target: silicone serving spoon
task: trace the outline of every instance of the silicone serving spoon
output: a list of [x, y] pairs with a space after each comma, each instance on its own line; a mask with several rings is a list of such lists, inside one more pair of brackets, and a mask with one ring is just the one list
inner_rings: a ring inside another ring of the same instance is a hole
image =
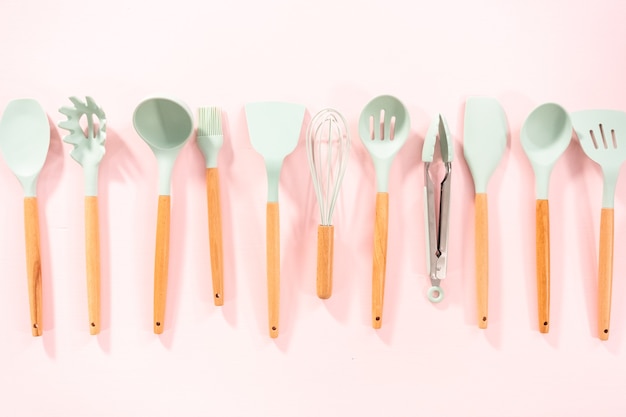
[[170, 186], [172, 169], [177, 156], [185, 143], [193, 132], [193, 115], [185, 104], [172, 98], [158, 97], [145, 98], [134, 111], [133, 123], [137, 132], [153, 151], [157, 160], [159, 173], [159, 191], [157, 225], [154, 279], [154, 332], [158, 334], [163, 333], [167, 287], [169, 251], [170, 214]]
[[264, 159], [267, 173], [268, 185], [268, 195], [266, 217], [266, 243], [268, 302], [269, 336], [275, 339], [279, 333], [280, 270], [280, 238], [278, 197], [279, 179], [283, 161], [286, 156], [295, 150], [299, 140], [306, 108], [298, 104], [275, 102], [246, 103], [245, 110], [250, 140], [253, 147]]
[[[106, 138], [106, 117], [104, 112], [94, 101], [91, 97], [86, 97], [85, 103], [76, 97], [69, 97], [75, 107], [63, 107], [58, 111], [67, 116], [67, 120], [59, 123], [59, 127], [67, 130], [71, 133], [62, 140], [75, 146], [69, 155], [83, 167], [85, 182], [85, 230], [86, 266], [88, 297], [88, 313], [90, 334], [95, 335], [100, 332], [100, 263], [98, 197], [98, 171], [99, 165], [105, 153], [104, 143]], [[85, 115], [87, 122], [87, 131], [84, 133], [79, 121]]]
[[475, 187], [475, 233], [477, 308], [479, 328], [486, 329], [488, 324], [488, 212], [487, 195], [487, 186], [489, 180], [504, 154], [507, 140], [507, 126], [506, 119], [503, 109], [495, 99], [486, 97], [472, 97], [467, 100], [466, 104], [464, 122], [464, 155], [470, 169]]
[[613, 265], [614, 221], [614, 199], [615, 189], [621, 167], [626, 158], [626, 113], [618, 110], [587, 110], [572, 113], [571, 116], [573, 125], [583, 150], [588, 157], [600, 165], [603, 173], [603, 194], [600, 227], [600, 232], [598, 284], [598, 335], [601, 340], [608, 340], [609, 334]]
[[568, 114], [560, 105], [553, 103], [546, 103], [533, 110], [525, 121], [520, 134], [522, 146], [534, 170], [536, 187], [536, 271], [538, 306], [538, 319], [540, 332], [546, 334], [549, 330], [550, 304], [550, 244], [548, 191], [550, 175], [556, 162], [570, 144], [572, 135], [572, 124]]
[[19, 99], [10, 102], [5, 110], [0, 123], [0, 150], [3, 154], [7, 164], [19, 180], [24, 190], [24, 209], [26, 256], [31, 324], [32, 336], [39, 336], [43, 335], [42, 314], [42, 278], [40, 254], [40, 240], [36, 191], [37, 179], [45, 161], [48, 153], [50, 141], [50, 127], [46, 113], [36, 100], [28, 99]]
[[361, 113], [359, 121], [359, 132], [361, 140], [372, 158], [376, 174], [377, 195], [376, 200], [372, 284], [372, 326], [377, 329], [381, 327], [382, 321], [386, 265], [388, 226], [388, 178], [391, 165], [395, 156], [407, 140], [410, 130], [410, 120], [408, 112], [405, 107], [397, 98], [388, 95], [376, 97], [367, 104]]

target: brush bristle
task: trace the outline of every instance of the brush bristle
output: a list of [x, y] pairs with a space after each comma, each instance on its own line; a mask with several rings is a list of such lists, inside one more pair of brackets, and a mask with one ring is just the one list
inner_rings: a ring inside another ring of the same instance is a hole
[[221, 109], [218, 107], [203, 107], [199, 108], [198, 129], [198, 136], [203, 136], [222, 135], [222, 120]]

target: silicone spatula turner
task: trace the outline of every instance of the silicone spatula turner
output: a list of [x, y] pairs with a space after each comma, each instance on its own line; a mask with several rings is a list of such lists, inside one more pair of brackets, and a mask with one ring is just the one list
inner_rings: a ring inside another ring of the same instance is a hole
[[37, 101], [30, 99], [19, 99], [10, 102], [6, 108], [0, 123], [0, 149], [7, 164], [19, 180], [24, 190], [24, 211], [26, 254], [28, 285], [32, 336], [39, 336], [43, 335], [42, 316], [42, 276], [40, 254], [40, 243], [36, 189], [37, 179], [45, 161], [48, 153], [50, 141], [50, 127], [46, 113]]
[[270, 337], [276, 338], [279, 333], [280, 270], [279, 215], [278, 196], [279, 178], [283, 160], [286, 156], [295, 150], [299, 139], [306, 109], [302, 105], [278, 102], [261, 102], [246, 104], [245, 109], [251, 145], [264, 158], [267, 173], [268, 185], [268, 196], [266, 217], [267, 237], [266, 235], [269, 333]]
[[609, 334], [613, 266], [614, 198], [616, 184], [621, 166], [626, 158], [626, 112], [614, 110], [588, 110], [571, 113], [571, 117], [573, 125], [583, 150], [589, 158], [601, 166], [603, 174], [603, 195], [600, 228], [600, 235], [598, 285], [598, 335], [601, 340], [608, 340]]
[[505, 113], [500, 105], [495, 99], [486, 97], [472, 97], [467, 100], [465, 109], [464, 124], [464, 155], [470, 169], [475, 187], [475, 256], [478, 322], [480, 328], [485, 329], [488, 325], [488, 215], [487, 192], [488, 182], [503, 156], [507, 140], [507, 126]]

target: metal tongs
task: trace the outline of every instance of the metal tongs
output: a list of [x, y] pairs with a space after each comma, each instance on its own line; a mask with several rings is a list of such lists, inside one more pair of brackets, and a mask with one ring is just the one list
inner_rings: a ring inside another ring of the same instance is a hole
[[[425, 193], [425, 217], [428, 233], [426, 244], [428, 259], [428, 271], [431, 283], [427, 296], [431, 302], [437, 303], [443, 300], [444, 293], [440, 285], [442, 280], [446, 277], [447, 266], [450, 201], [451, 164], [453, 157], [453, 142], [445, 118], [440, 113], [437, 118], [432, 122], [428, 130], [423, 147], [422, 158], [424, 163]], [[435, 193], [433, 180], [430, 174], [430, 167], [434, 157], [437, 138], [439, 139], [441, 158], [445, 165], [445, 175], [440, 184], [440, 192], [438, 222], [435, 210]]]

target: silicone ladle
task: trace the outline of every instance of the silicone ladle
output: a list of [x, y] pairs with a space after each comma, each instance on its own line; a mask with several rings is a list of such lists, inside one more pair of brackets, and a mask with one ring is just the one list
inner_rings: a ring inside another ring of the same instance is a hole
[[156, 242], [154, 278], [154, 332], [158, 334], [162, 333], [164, 328], [165, 308], [167, 287], [169, 251], [170, 215], [170, 187], [172, 170], [176, 159], [181, 149], [193, 132], [193, 115], [185, 104], [175, 99], [163, 97], [151, 97], [142, 101], [135, 110], [133, 117], [133, 123], [136, 131], [152, 150], [157, 160], [159, 176], [159, 191]]

